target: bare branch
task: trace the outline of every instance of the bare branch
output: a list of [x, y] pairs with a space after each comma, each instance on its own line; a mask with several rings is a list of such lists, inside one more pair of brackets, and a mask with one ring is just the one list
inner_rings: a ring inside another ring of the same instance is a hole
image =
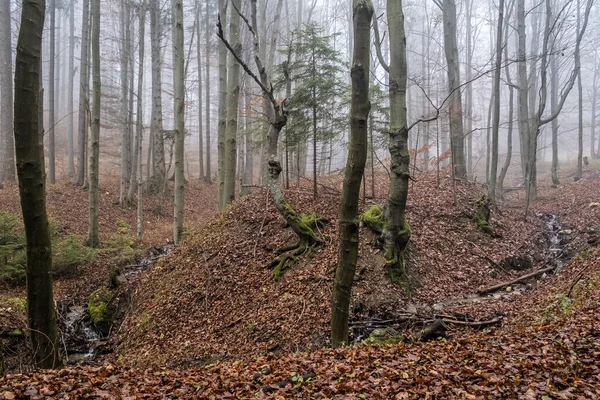
[[384, 58], [381, 50], [381, 46], [382, 40], [380, 39], [380, 35], [378, 25], [378, 17], [375, 18], [373, 18], [373, 27], [375, 38], [375, 45], [377, 56], [381, 65], [385, 71], [389, 73], [389, 66], [387, 62], [386, 62]]

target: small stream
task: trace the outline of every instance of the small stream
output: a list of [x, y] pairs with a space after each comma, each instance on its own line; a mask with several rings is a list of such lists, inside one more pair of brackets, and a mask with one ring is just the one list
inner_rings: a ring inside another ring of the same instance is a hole
[[[86, 304], [80, 305], [64, 304], [59, 307], [59, 313], [63, 328], [64, 348], [67, 354], [68, 363], [92, 363], [98, 361], [99, 357], [112, 351], [109, 344], [108, 336], [104, 337], [91, 320]], [[154, 266], [160, 258], [167, 256], [173, 250], [173, 246], [165, 246], [161, 247], [153, 247], [147, 255], [133, 264], [121, 267], [117, 280], [121, 285], [131, 281], [140, 274]]]

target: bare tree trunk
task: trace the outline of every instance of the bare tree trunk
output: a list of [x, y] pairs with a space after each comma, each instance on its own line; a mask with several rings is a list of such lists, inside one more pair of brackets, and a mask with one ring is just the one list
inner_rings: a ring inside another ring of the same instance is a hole
[[465, 0], [466, 25], [466, 29], [465, 33], [466, 37], [466, 54], [465, 77], [466, 81], [465, 96], [465, 132], [467, 136], [466, 170], [468, 179], [473, 179], [472, 154], [472, 145], [473, 99], [473, 93], [471, 81], [472, 77], [473, 43], [472, 45], [472, 16], [473, 0]]
[[74, 119], [73, 115], [74, 111], [74, 80], [75, 72], [74, 67], [75, 33], [75, 1], [72, 1], [69, 7], [69, 57], [68, 62], [69, 66], [68, 71], [68, 96], [67, 103], [68, 141], [68, 174], [71, 179], [75, 176], [74, 149]]
[[205, 107], [206, 129], [206, 173], [204, 178], [207, 183], [211, 183], [212, 178], [211, 167], [211, 100], [211, 87], [210, 70], [211, 34], [210, 1], [206, 1], [206, 28], [205, 33], [206, 45], [205, 49], [206, 55], [206, 74], [205, 87], [206, 91], [205, 96]]
[[[218, 206], [219, 210], [225, 207], [225, 202], [224, 191], [225, 189], [225, 171], [224, 167], [225, 155], [225, 141], [227, 118], [227, 50], [223, 44], [219, 44], [219, 103], [218, 126]], [[219, 0], [219, 14], [221, 19], [226, 20], [227, 16], [227, 4], [225, 0]]]
[[52, 265], [51, 243], [46, 208], [44, 157], [43, 146], [39, 136], [39, 107], [42, 33], [44, 22], [45, 0], [30, 0], [23, 2], [20, 30], [17, 46], [15, 77], [15, 125], [14, 136], [16, 147], [16, 158], [23, 219], [25, 228], [27, 247], [27, 263], [26, 267], [27, 285], [27, 303], [28, 321], [35, 363], [38, 368], [62, 368], [59, 350], [59, 341], [54, 304], [52, 281], [50, 273]]
[[[551, 171], [552, 181], [554, 185], [560, 184], [558, 176], [559, 161], [558, 158], [558, 122], [559, 118], [557, 116], [551, 123], [551, 142], [552, 152]], [[559, 74], [556, 56], [552, 53], [550, 61], [551, 87], [551, 113], [556, 113], [558, 106], [558, 94], [560, 90], [559, 85]]]
[[521, 165], [522, 172], [524, 179], [526, 178], [527, 163], [529, 159], [529, 145], [530, 135], [528, 93], [529, 81], [527, 75], [526, 31], [525, 18], [525, 0], [517, 0], [517, 26], [518, 38], [517, 61], [518, 106], [519, 132], [520, 137]]
[[331, 339], [333, 348], [348, 344], [348, 323], [352, 284], [354, 279], [358, 255], [359, 233], [359, 224], [358, 211], [360, 188], [366, 162], [368, 138], [368, 120], [370, 108], [369, 95], [370, 43], [370, 28], [373, 11], [371, 0], [353, 0], [354, 39], [353, 60], [351, 71], [352, 87], [352, 100], [350, 114], [351, 128], [347, 162], [340, 206], [339, 243], [338, 263], [334, 282], [331, 327]]
[[[201, 40], [200, 42], [201, 34], [201, 9], [199, 0], [196, 0], [197, 24], [196, 22], [197, 46], [197, 65], [198, 87], [198, 119], [199, 161], [199, 179], [201, 180], [205, 179], [204, 164], [203, 132], [203, 121], [202, 114], [203, 98], [202, 73]], [[208, 13], [205, 18], [209, 18]], [[208, 101], [208, 96], [206, 101]]]
[[135, 150], [134, 158], [137, 174], [132, 174], [132, 180], [130, 184], [130, 203], [133, 199], [132, 188], [134, 185], [133, 178], [137, 178], [137, 216], [136, 233], [137, 241], [141, 243], [143, 236], [143, 178], [142, 163], [143, 123], [143, 93], [144, 71], [145, 39], [146, 5], [145, 0], [142, 0], [139, 11], [139, 43], [137, 95], [136, 127]]
[[50, 0], [50, 4], [49, 8], [50, 14], [50, 46], [49, 75], [49, 91], [48, 95], [49, 109], [48, 146], [48, 164], [48, 176], [50, 184], [55, 184], [56, 180], [56, 174], [55, 170], [56, 166], [55, 157], [55, 119], [56, 115], [55, 110], [55, 94], [56, 76], [55, 72], [56, 50], [56, 0]]
[[[578, 180], [582, 178], [583, 159], [583, 94], [581, 70], [579, 69], [577, 78], [578, 92], [578, 149], [577, 170], [575, 180]], [[577, 32], [580, 32], [581, 28], [580, 16], [580, 0], [577, 0]], [[579, 47], [577, 47], [574, 54], [576, 66], [581, 64], [580, 53]]]
[[10, 0], [0, 0], [0, 86], [2, 91], [0, 99], [0, 185], [3, 180], [11, 181], [15, 181], [15, 153], [13, 133], [13, 85], [12, 62], [12, 47], [11, 30], [12, 22], [11, 17]]
[[[228, 70], [227, 82], [228, 86], [227, 116], [227, 120], [224, 153], [224, 180], [223, 205], [226, 206], [235, 200], [236, 171], [237, 159], [237, 144], [236, 137], [238, 129], [238, 114], [240, 83], [240, 66], [235, 57], [231, 57]], [[240, 38], [240, 16], [237, 10], [241, 10], [241, 0], [232, 0], [232, 8], [230, 12], [229, 25], [229, 40], [237, 56], [241, 57], [242, 49], [242, 44]]]
[[162, 193], [166, 185], [166, 172], [163, 128], [162, 103], [161, 50], [161, 26], [160, 5], [158, 0], [152, 0], [150, 13], [151, 17], [151, 42], [152, 64], [152, 100], [153, 98], [151, 131], [152, 139], [152, 176], [149, 183], [149, 191], [157, 193]]
[[83, 186], [85, 182], [87, 173], [86, 163], [87, 155], [87, 140], [88, 118], [89, 96], [89, 47], [90, 29], [89, 4], [90, 0], [82, 0], [83, 4], [82, 23], [82, 34], [80, 70], [80, 83], [78, 113], [78, 142], [77, 163], [76, 180], [75, 182], [77, 186]]
[[100, 0], [91, 0], [92, 30], [91, 43], [92, 41], [92, 69], [93, 91], [92, 122], [91, 126], [90, 149], [89, 174], [89, 229], [87, 242], [90, 247], [96, 248], [100, 245], [98, 230], [98, 186], [99, 164], [99, 148], [101, 85], [100, 56]]
[[[512, 140], [513, 130], [514, 106], [514, 86], [510, 71], [510, 66], [506, 66], [505, 70], [509, 93], [509, 101], [507, 137], [507, 152], [504, 164], [499, 175], [497, 186], [501, 196], [503, 196], [503, 191], [504, 181], [508, 170], [511, 164], [512, 156], [513, 144]], [[507, 61], [508, 59], [508, 40], [509, 24], [508, 19], [513, 10], [511, 9], [507, 18], [506, 28], [504, 30], [505, 39], [504, 42], [504, 56]]]
[[498, 159], [498, 151], [500, 116], [500, 88], [502, 68], [502, 47], [503, 37], [502, 33], [504, 20], [504, 0], [499, 0], [498, 11], [497, 33], [496, 44], [496, 54], [494, 78], [494, 105], [492, 127], [493, 125], [492, 138], [490, 181], [488, 188], [488, 197], [492, 202], [496, 202], [496, 190]]
[[173, 77], [174, 81], [174, 96], [175, 142], [175, 190], [174, 213], [174, 243], [177, 245], [181, 243], [183, 236], [184, 208], [184, 188], [185, 184], [184, 169], [184, 145], [185, 137], [184, 124], [185, 118], [184, 111], [185, 102], [184, 73], [184, 46], [183, 9], [182, 0], [172, 0], [173, 26], [173, 49], [174, 71]]
[[592, 103], [591, 107], [592, 107], [590, 127], [590, 156], [595, 159], [598, 158], [598, 153], [596, 150], [596, 122], [597, 116], [596, 109], [598, 101], [598, 82], [600, 78], [600, 66], [597, 62], [594, 68], [593, 88]]
[[127, 183], [129, 182], [131, 166], [128, 160], [129, 143], [128, 136], [129, 129], [128, 124], [128, 102], [129, 90], [128, 67], [129, 56], [128, 52], [129, 20], [127, 11], [126, 0], [120, 0], [120, 13], [119, 13], [121, 29], [120, 45], [120, 89], [121, 93], [120, 106], [121, 151], [120, 158], [120, 180], [119, 203], [122, 208], [126, 200]]
[[444, 31], [444, 46], [447, 64], [448, 86], [448, 90], [450, 98], [449, 103], [449, 122], [450, 120], [452, 158], [454, 167], [454, 173], [456, 177], [466, 179], [466, 170], [464, 152], [464, 141], [461, 92], [460, 91], [460, 66], [457, 41], [456, 5], [455, 0], [443, 0], [443, 4], [440, 0], [438, 6], [443, 10]]

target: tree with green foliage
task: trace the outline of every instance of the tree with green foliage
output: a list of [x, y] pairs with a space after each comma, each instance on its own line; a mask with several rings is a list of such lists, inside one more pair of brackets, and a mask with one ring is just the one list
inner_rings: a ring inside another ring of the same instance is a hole
[[39, 138], [38, 114], [40, 90], [41, 52], [42, 36], [45, 14], [45, 0], [24, 0], [16, 56], [15, 83], [15, 129], [16, 159], [23, 218], [26, 236], [27, 258], [27, 288], [28, 320], [36, 366], [40, 368], [58, 368], [62, 366], [59, 350], [58, 332], [54, 305], [52, 281], [50, 274], [52, 263], [52, 254], [46, 204], [44, 161], [43, 147]]
[[[311, 132], [313, 149], [312, 161], [313, 165], [313, 197], [317, 198], [317, 179], [318, 171], [317, 164], [318, 158], [317, 153], [318, 143], [326, 143], [335, 137], [337, 133], [345, 130], [347, 126], [347, 116], [343, 112], [343, 107], [335, 107], [339, 97], [347, 93], [348, 88], [343, 77], [345, 66], [341, 53], [335, 49], [332, 42], [335, 36], [326, 36], [318, 25], [314, 23], [305, 24], [302, 30], [296, 32], [291, 36], [295, 38], [282, 53], [286, 54], [293, 53], [294, 57], [287, 57], [294, 60], [287, 67], [291, 80], [295, 85], [294, 94], [290, 103], [289, 110], [290, 125], [286, 131], [286, 143], [289, 147], [291, 142], [295, 145], [308, 140], [307, 132]], [[281, 71], [279, 85], [283, 84], [285, 80]]]

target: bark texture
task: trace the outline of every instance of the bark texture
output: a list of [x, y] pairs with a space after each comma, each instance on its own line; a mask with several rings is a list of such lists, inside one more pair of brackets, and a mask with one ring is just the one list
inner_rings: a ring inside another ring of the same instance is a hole
[[354, 36], [353, 59], [351, 71], [352, 88], [350, 118], [350, 140], [340, 207], [339, 238], [340, 243], [336, 273], [334, 282], [331, 327], [331, 339], [333, 347], [338, 347], [344, 344], [348, 344], [348, 323], [352, 284], [354, 279], [358, 255], [359, 229], [358, 207], [361, 182], [363, 177], [367, 154], [368, 136], [368, 119], [370, 110], [369, 91], [370, 49], [370, 28], [373, 11], [371, 0], [353, 0], [353, 26]]
[[59, 352], [59, 343], [50, 271], [52, 264], [51, 244], [46, 207], [44, 161], [43, 145], [39, 135], [39, 109], [42, 33], [45, 14], [45, 0], [24, 0], [23, 5], [19, 37], [17, 45], [15, 79], [15, 136], [17, 169], [23, 219], [25, 227], [27, 248], [27, 300], [28, 320], [36, 366], [40, 368], [60, 368], [62, 364]]

